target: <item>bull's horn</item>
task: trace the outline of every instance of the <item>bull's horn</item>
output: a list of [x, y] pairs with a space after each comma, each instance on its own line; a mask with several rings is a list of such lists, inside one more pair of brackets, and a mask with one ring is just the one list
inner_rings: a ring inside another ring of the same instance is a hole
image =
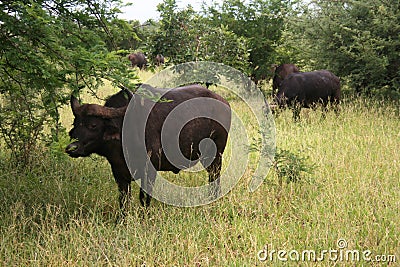
[[80, 113], [80, 108], [81, 106], [77, 98], [72, 95], [71, 94], [70, 102], [72, 111], [75, 116]]
[[85, 113], [89, 116], [96, 116], [108, 119], [116, 118], [124, 116], [127, 108], [127, 106], [122, 107], [118, 108], [106, 107], [94, 104], [90, 105], [89, 104]]

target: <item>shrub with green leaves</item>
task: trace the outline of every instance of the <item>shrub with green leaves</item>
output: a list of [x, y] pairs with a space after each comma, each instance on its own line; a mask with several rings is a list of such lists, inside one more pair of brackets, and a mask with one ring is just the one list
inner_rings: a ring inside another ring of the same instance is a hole
[[280, 184], [285, 179], [287, 183], [292, 182], [297, 182], [301, 180], [305, 175], [311, 175], [316, 167], [315, 164], [309, 163], [308, 157], [300, 155], [299, 153], [295, 153], [288, 150], [282, 149], [278, 149], [276, 153], [274, 162], [273, 166], [278, 177]]
[[110, 26], [112, 21], [117, 21], [116, 16], [120, 2], [115, 0], [109, 1], [100, 0], [83, 2], [79, 1], [4, 1], [0, 2], [0, 41], [1, 45], [0, 62], [0, 145], [5, 147], [11, 151], [12, 158], [18, 163], [27, 164], [39, 141], [57, 139], [59, 132], [63, 130], [59, 121], [59, 108], [68, 101], [71, 92], [78, 94], [81, 89], [85, 87], [94, 93], [105, 79], [112, 81], [115, 85], [123, 85], [132, 88], [131, 80], [136, 78], [136, 74], [127, 68], [126, 59], [113, 52], [118, 50], [113, 37], [122, 34], [118, 28]]

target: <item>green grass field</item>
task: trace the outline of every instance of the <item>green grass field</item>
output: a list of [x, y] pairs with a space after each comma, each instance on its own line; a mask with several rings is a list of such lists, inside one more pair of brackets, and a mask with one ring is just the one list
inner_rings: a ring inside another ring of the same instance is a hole
[[[246, 187], [251, 176], [251, 168], [246, 172], [237, 185], [228, 195], [209, 205], [192, 208], [180, 208], [153, 201], [148, 209], [141, 208], [138, 199], [138, 187], [134, 186], [131, 207], [124, 222], [115, 224], [118, 214], [118, 191], [108, 163], [104, 159], [97, 156], [81, 159], [71, 159], [62, 153], [62, 143], [58, 152], [38, 151], [35, 158], [37, 164], [30, 169], [13, 169], [5, 160], [0, 162], [0, 266], [292, 266], [380, 266], [380, 262], [369, 262], [362, 259], [363, 251], [371, 250], [370, 259], [377, 260], [376, 255], [384, 255], [378, 259], [393, 260], [390, 255], [396, 255], [395, 267], [400, 261], [400, 120], [399, 107], [382, 102], [362, 99], [344, 100], [339, 117], [332, 111], [322, 120], [320, 111], [303, 110], [301, 123], [293, 123], [291, 111], [285, 111], [275, 119], [277, 135], [277, 147], [304, 156], [314, 168], [312, 174], [306, 174], [297, 182], [282, 182], [272, 170], [258, 190], [251, 194]], [[191, 179], [202, 184], [207, 181], [206, 174], [202, 172], [197, 175], [182, 174], [177, 180]], [[360, 251], [360, 260], [345, 260], [346, 250]], [[69, 131], [72, 115], [68, 107], [63, 112], [63, 121]], [[316, 261], [301, 258], [303, 250], [312, 250], [316, 252]], [[245, 114], [246, 107], [232, 98], [232, 106], [240, 113]], [[342, 250], [337, 244], [340, 239], [348, 243]], [[323, 254], [325, 250], [337, 250], [336, 254]], [[251, 133], [251, 121], [246, 119]], [[265, 262], [259, 259], [268, 254]], [[287, 263], [278, 258], [287, 258]], [[296, 261], [296, 250], [300, 255]]]

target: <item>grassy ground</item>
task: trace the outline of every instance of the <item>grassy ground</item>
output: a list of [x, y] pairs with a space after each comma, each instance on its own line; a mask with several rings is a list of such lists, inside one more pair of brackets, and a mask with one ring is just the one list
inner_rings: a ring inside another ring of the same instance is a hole
[[[398, 108], [383, 103], [363, 100], [348, 101], [343, 103], [341, 114], [337, 116], [331, 111], [323, 121], [319, 111], [303, 111], [301, 123], [293, 123], [290, 111], [285, 111], [276, 118], [277, 146], [308, 158], [308, 163], [315, 164], [314, 172], [297, 182], [281, 182], [274, 172], [270, 172], [261, 187], [255, 193], [249, 193], [246, 186], [252, 172], [247, 172], [236, 187], [225, 197], [210, 205], [193, 208], [177, 208], [155, 201], [146, 211], [139, 206], [137, 185], [133, 188], [133, 204], [124, 222], [116, 224], [118, 191], [109, 167], [106, 161], [98, 156], [82, 159], [70, 159], [62, 154], [37, 153], [37, 164], [30, 169], [12, 169], [5, 160], [0, 162], [0, 266], [139, 266], [143, 264], [147, 266], [271, 266], [271, 258], [261, 262], [259, 258], [272, 255], [273, 265], [293, 266], [298, 264], [302, 266], [358, 266], [371, 264], [363, 260], [357, 261], [335, 260], [335, 254], [325, 254], [323, 261], [317, 262], [300, 259], [303, 250], [315, 250], [319, 259], [323, 250], [338, 250], [336, 255], [343, 256], [346, 250], [371, 251], [371, 259], [378, 255], [396, 255], [397, 265], [400, 261], [400, 121]], [[278, 254], [290, 262], [281, 262], [274, 250], [284, 250], [288, 254]], [[67, 108], [64, 119], [68, 130], [71, 117]], [[347, 242], [346, 248], [339, 249], [337, 242], [341, 238]], [[189, 178], [206, 181], [205, 173]], [[242, 110], [241, 103], [233, 103], [235, 109]], [[300, 253], [299, 261], [293, 261], [296, 257], [295, 250]], [[370, 265], [380, 265], [376, 262]]]

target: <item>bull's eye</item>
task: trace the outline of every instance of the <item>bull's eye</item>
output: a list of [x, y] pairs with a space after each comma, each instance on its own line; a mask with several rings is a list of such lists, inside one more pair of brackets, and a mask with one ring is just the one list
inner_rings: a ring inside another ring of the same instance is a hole
[[89, 124], [89, 129], [96, 129], [97, 125], [96, 123], [93, 123]]

